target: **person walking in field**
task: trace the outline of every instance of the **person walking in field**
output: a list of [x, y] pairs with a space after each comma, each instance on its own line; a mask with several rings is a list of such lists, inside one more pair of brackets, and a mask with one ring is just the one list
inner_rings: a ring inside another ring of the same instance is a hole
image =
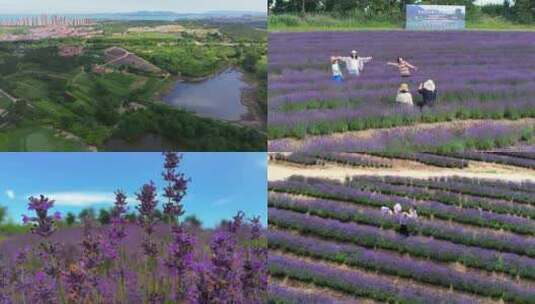
[[399, 103], [406, 105], [413, 106], [413, 101], [412, 94], [410, 93], [408, 84], [404, 83], [402, 84], [401, 84], [396, 97], [396, 102]]
[[398, 215], [402, 213], [402, 206], [398, 203], [396, 203], [393, 208], [393, 211], [395, 215]]
[[414, 220], [418, 219], [418, 215], [416, 210], [414, 208], [410, 208], [407, 216], [408, 218]]
[[333, 57], [335, 56], [331, 57], [332, 76], [332, 80], [333, 80], [338, 83], [344, 82], [343, 81], [344, 79], [343, 74], [340, 67], [340, 61], [339, 57]]
[[401, 77], [406, 78], [410, 77], [411, 75], [411, 70], [416, 70], [417, 72], [418, 68], [414, 66], [407, 61], [402, 58], [403, 57], [398, 57], [397, 63], [393, 62], [388, 62], [387, 65], [390, 65], [398, 67]]
[[418, 102], [418, 107], [419, 105], [421, 111], [424, 106], [428, 106], [431, 107], [435, 104], [437, 97], [437, 89], [435, 84], [433, 80], [429, 79], [424, 83], [420, 83], [418, 90], [418, 92], [422, 97], [422, 98], [421, 102]]
[[357, 52], [358, 51], [354, 50], [351, 52], [351, 56], [347, 57], [340, 57], [341, 60], [345, 62], [347, 70], [350, 75], [359, 76], [362, 71], [363, 71], [364, 65], [364, 64], [369, 62], [374, 58], [372, 57], [359, 57]]

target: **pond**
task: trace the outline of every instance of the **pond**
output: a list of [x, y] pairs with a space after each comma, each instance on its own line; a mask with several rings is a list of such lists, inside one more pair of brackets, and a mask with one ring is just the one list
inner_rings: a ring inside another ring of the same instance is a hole
[[163, 97], [163, 101], [170, 105], [188, 110], [194, 112], [200, 116], [233, 121], [237, 121], [241, 120], [243, 116], [247, 114], [247, 107], [241, 103], [242, 90], [248, 86], [242, 79], [242, 73], [234, 69], [228, 69], [225, 72], [218, 74], [211, 78], [198, 82], [186, 82], [180, 81], [176, 83], [172, 90]]

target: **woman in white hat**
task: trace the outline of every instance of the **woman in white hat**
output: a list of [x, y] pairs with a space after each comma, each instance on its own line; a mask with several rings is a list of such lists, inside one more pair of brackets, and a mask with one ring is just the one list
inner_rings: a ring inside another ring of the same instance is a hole
[[351, 56], [347, 57], [340, 57], [340, 59], [344, 61], [349, 74], [357, 76], [361, 75], [360, 74], [361, 71], [362, 73], [364, 66], [364, 64], [367, 63], [373, 59], [372, 57], [359, 57], [357, 52], [358, 51], [354, 50], [351, 52]]
[[404, 83], [402, 83], [399, 88], [398, 91], [396, 98], [396, 102], [407, 105], [412, 106], [413, 106], [413, 100], [412, 95], [410, 92], [408, 84]]
[[433, 80], [429, 79], [424, 83], [420, 83], [418, 90], [418, 94], [422, 95], [422, 99], [421, 103], [418, 103], [418, 107], [422, 108], [427, 105], [428, 106], [432, 107], [435, 103], [437, 98], [437, 89], [435, 84]]

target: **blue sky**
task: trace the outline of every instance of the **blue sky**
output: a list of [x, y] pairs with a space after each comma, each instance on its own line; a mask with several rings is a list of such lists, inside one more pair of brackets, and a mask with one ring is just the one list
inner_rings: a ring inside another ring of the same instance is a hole
[[225, 10], [256, 11], [265, 12], [267, 9], [267, 0], [153, 0], [92, 0], [88, 1], [76, 0], [0, 0], [0, 14], [22, 14], [45, 13], [102, 13], [129, 12], [142, 10], [159, 11], [173, 11], [183, 13], [194, 13], [218, 10]]
[[[8, 216], [19, 223], [23, 213], [27, 214], [27, 198], [31, 195], [45, 194], [56, 200], [55, 210], [65, 213], [69, 211], [77, 212], [86, 207], [98, 208], [112, 206], [114, 197], [113, 192], [117, 189], [121, 189], [127, 193], [131, 211], [135, 204], [134, 194], [145, 183], [153, 179], [161, 192], [163, 184], [161, 173], [163, 161], [162, 153], [0, 153], [0, 205], [8, 207]], [[182, 171], [192, 179], [187, 196], [184, 200], [187, 215], [195, 214], [204, 223], [205, 227], [212, 227], [223, 219], [229, 218], [241, 209], [249, 216], [260, 215], [267, 224], [267, 162], [265, 153], [184, 153]]]

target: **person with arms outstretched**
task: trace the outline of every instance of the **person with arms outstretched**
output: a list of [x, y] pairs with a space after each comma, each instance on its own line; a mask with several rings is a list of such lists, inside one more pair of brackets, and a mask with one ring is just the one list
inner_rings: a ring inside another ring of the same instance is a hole
[[359, 57], [357, 51], [355, 50], [354, 49], [349, 57], [340, 57], [341, 60], [345, 62], [348, 73], [355, 76], [359, 76], [362, 71], [363, 71], [364, 65], [366, 63], [367, 63], [373, 59], [373, 57]]
[[398, 57], [397, 63], [393, 62], [389, 62], [386, 64], [398, 67], [401, 77], [410, 77], [411, 75], [411, 70], [413, 70], [417, 71], [419, 69], [415, 66], [414, 66], [407, 61], [402, 58], [403, 57]]

